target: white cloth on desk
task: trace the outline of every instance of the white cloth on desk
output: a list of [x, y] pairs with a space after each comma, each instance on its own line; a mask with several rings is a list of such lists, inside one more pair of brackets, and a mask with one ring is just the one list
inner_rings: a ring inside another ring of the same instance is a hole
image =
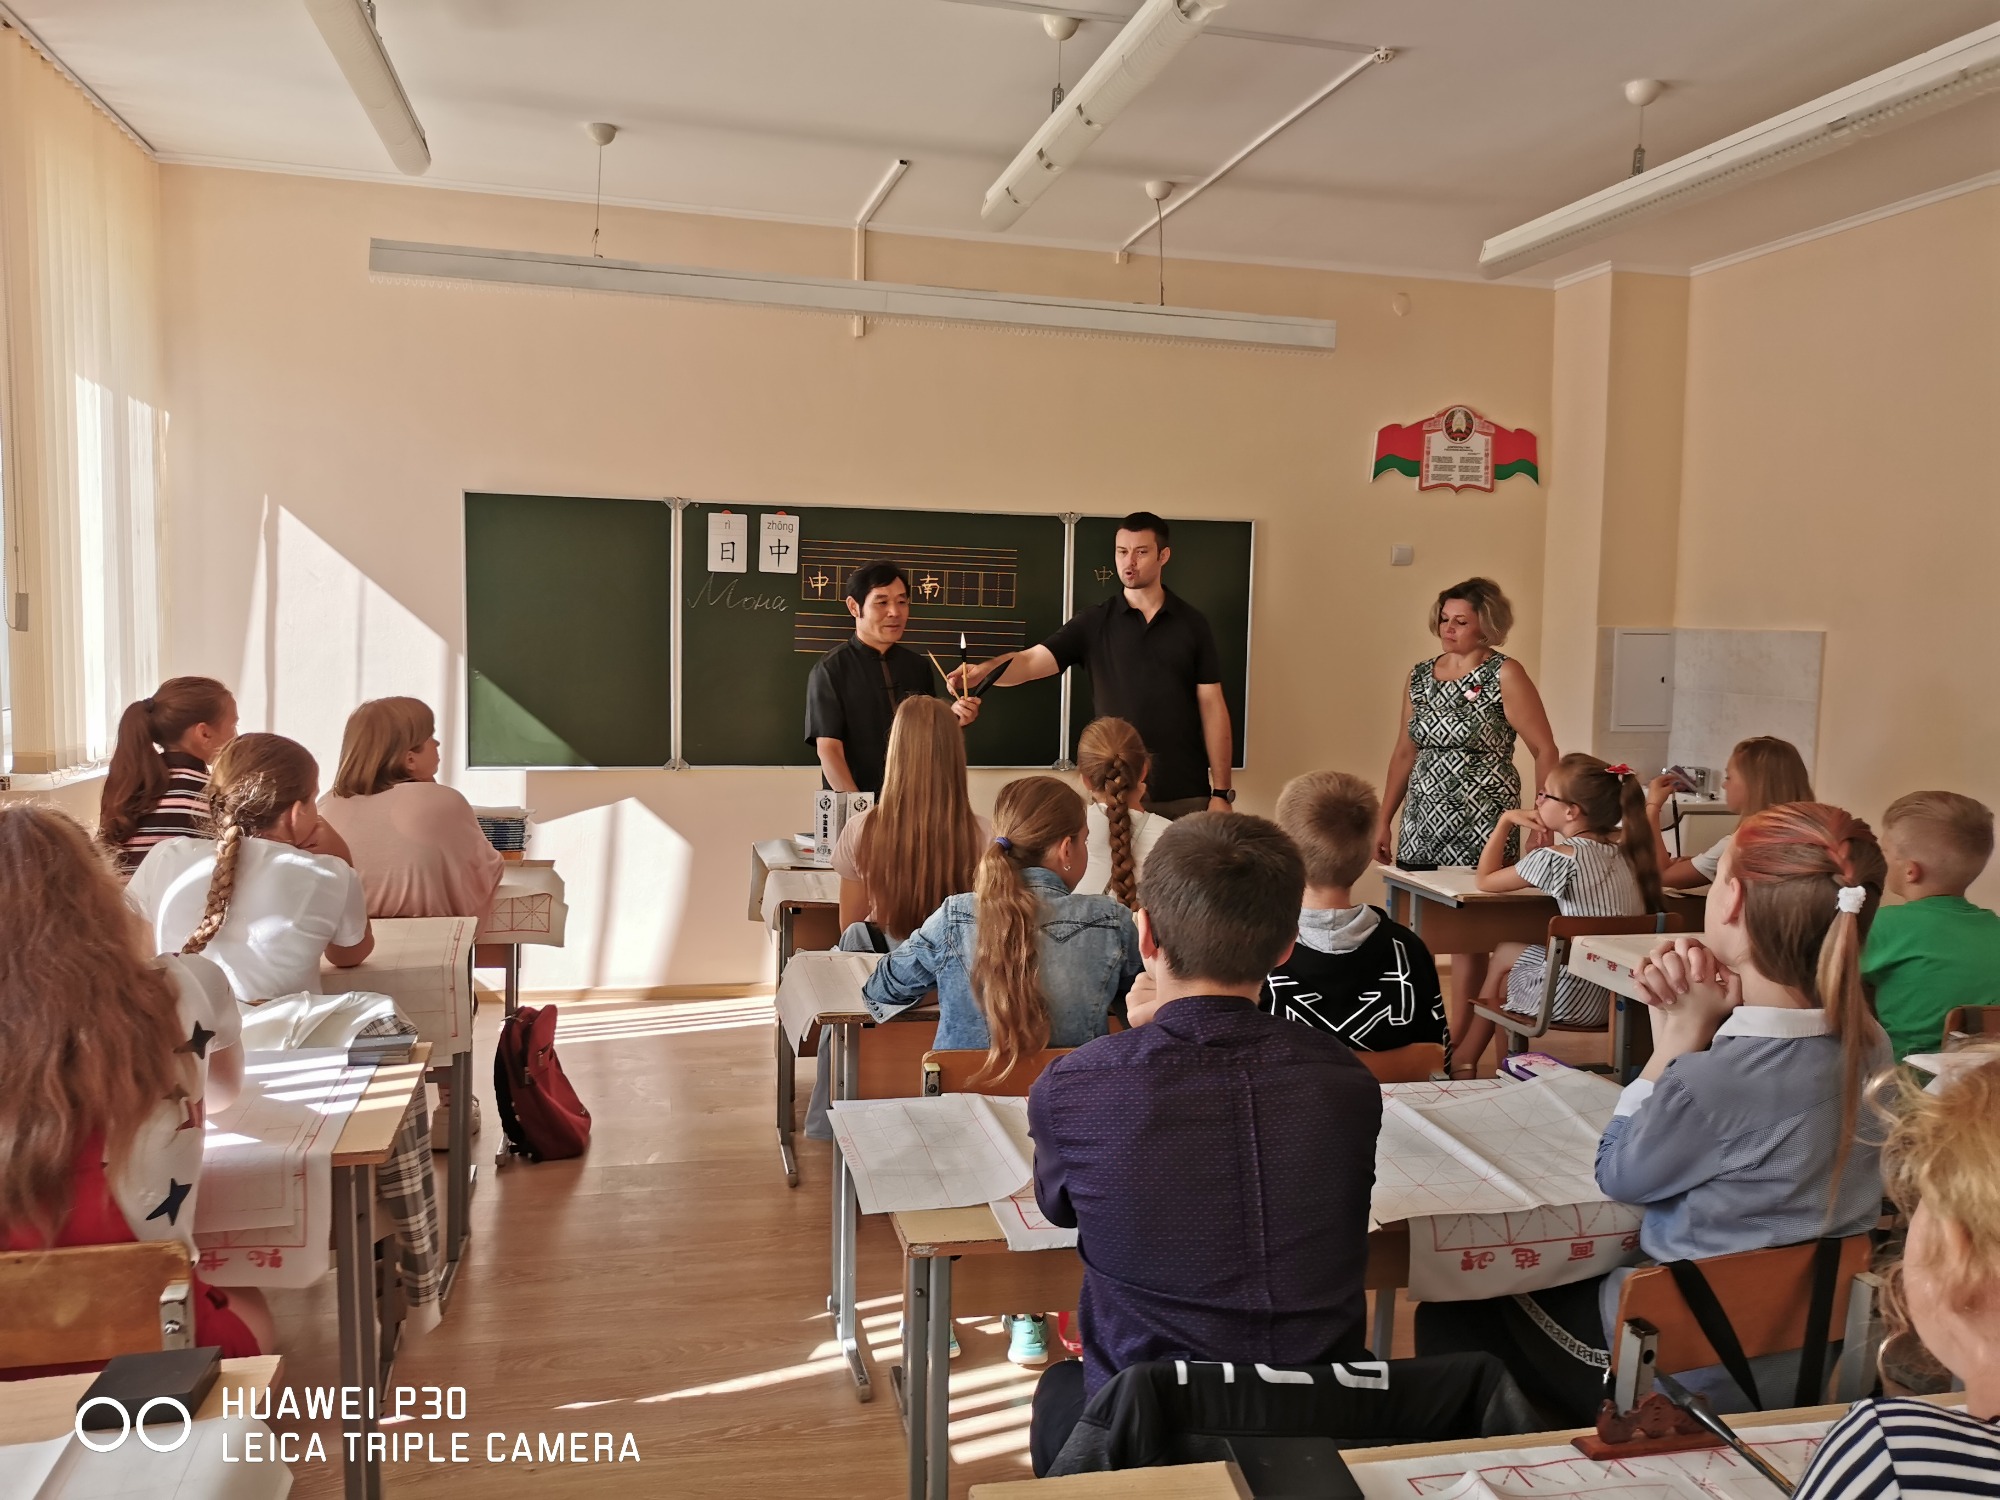
[[[238, 1000], [256, 1000], [304, 992], [321, 993], [320, 961], [329, 944], [347, 947], [358, 944], [369, 931], [365, 895], [360, 877], [343, 861], [262, 838], [245, 837], [239, 850], [231, 899], [223, 926], [202, 952], [222, 970]], [[127, 899], [152, 926], [157, 949], [177, 953], [201, 920], [215, 864], [216, 843], [205, 839], [180, 838], [161, 843], [147, 855], [127, 887]]]
[[565, 943], [567, 914], [566, 887], [560, 875], [547, 863], [512, 862], [506, 865], [489, 914], [480, 922], [477, 941], [561, 946]]
[[136, 1238], [147, 1241], [178, 1240], [195, 1255], [194, 1225], [203, 1155], [206, 1089], [209, 1057], [240, 1042], [238, 1008], [218, 967], [202, 959], [176, 956], [156, 960], [178, 990], [177, 1028], [186, 1041], [175, 1051], [181, 1072], [176, 1094], [160, 1102], [141, 1125], [123, 1158], [111, 1162], [108, 1180], [113, 1198]]

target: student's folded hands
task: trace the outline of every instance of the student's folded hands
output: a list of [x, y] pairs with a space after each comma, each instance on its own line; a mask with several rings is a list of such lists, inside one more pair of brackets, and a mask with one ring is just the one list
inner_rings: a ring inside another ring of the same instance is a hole
[[1712, 1029], [1742, 1002], [1740, 976], [1721, 962], [1697, 937], [1679, 936], [1663, 939], [1639, 965], [1635, 976], [1647, 1005], [1689, 1021], [1700, 1021]]

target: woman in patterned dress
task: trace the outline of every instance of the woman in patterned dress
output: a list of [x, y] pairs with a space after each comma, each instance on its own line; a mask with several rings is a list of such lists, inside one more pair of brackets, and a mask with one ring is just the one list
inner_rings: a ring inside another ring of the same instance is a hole
[[[1522, 665], [1498, 652], [1513, 622], [1512, 606], [1496, 582], [1478, 576], [1440, 592], [1427, 621], [1443, 648], [1439, 655], [1410, 670], [1403, 725], [1391, 755], [1376, 838], [1378, 860], [1390, 862], [1392, 832], [1402, 811], [1395, 858], [1407, 867], [1474, 866], [1502, 812], [1521, 805], [1521, 781], [1513, 761], [1517, 735], [1527, 742], [1540, 786], [1560, 758], [1540, 695]], [[1462, 1035], [1486, 975], [1488, 954], [1452, 954], [1454, 1036]]]

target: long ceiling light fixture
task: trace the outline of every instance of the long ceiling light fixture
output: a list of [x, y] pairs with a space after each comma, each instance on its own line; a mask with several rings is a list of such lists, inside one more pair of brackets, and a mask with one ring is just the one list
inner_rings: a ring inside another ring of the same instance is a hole
[[1228, 0], [1147, 0], [1033, 136], [986, 193], [980, 218], [992, 229], [1010, 228], [1061, 173], [1085, 153], [1103, 130], [1225, 6]]
[[1531, 266], [1651, 215], [1739, 185], [1754, 177], [1787, 169], [1813, 157], [1959, 105], [2000, 86], [2000, 22], [1957, 39], [1601, 191], [1486, 241], [1479, 258], [1481, 273], [1494, 278]]
[[1336, 346], [1334, 321], [1289, 316], [1139, 305], [1119, 302], [622, 261], [527, 252], [380, 240], [370, 241], [369, 270], [382, 279], [481, 283], [645, 295], [905, 322], [983, 327], [1058, 334], [1171, 340], [1214, 345], [1327, 353]]
[[385, 49], [376, 26], [374, 0], [305, 0], [305, 5], [396, 167], [407, 175], [423, 175], [432, 163], [426, 137]]

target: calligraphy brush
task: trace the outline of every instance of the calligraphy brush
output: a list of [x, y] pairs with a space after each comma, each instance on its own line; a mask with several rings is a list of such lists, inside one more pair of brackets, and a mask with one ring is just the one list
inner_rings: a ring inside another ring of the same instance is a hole
[[1669, 1398], [1730, 1447], [1787, 1497], [1794, 1493], [1795, 1483], [1755, 1451], [1715, 1413], [1707, 1398], [1688, 1389], [1670, 1375], [1656, 1370], [1654, 1380]]
[[946, 682], [948, 689], [952, 690], [955, 698], [962, 695], [953, 687], [950, 675], [939, 661], [934, 652], [926, 651], [927, 655], [940, 675]]
[[968, 645], [966, 634], [961, 630], [959, 637], [959, 657], [960, 687], [961, 695], [971, 687], [969, 668]]

